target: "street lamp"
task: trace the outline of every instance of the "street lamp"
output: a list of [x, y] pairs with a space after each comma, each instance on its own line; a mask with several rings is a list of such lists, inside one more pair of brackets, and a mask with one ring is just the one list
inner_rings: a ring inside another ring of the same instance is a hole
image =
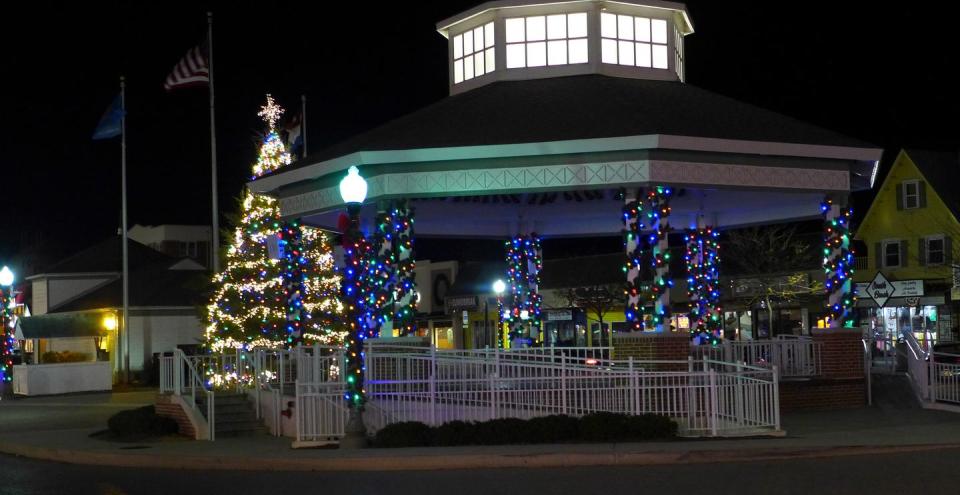
[[13, 285], [15, 278], [14, 274], [11, 269], [7, 266], [3, 266], [0, 270], [0, 286], [9, 287]]
[[362, 288], [357, 279], [362, 276], [358, 249], [361, 245], [362, 234], [359, 227], [359, 218], [360, 210], [367, 193], [367, 185], [356, 166], [350, 166], [348, 173], [339, 183], [339, 191], [347, 209], [349, 220], [344, 233], [344, 258], [345, 266], [342, 286], [344, 302], [347, 306], [347, 317], [350, 327], [346, 351], [346, 372], [347, 390], [345, 395], [350, 411], [349, 418], [345, 428], [345, 434], [340, 443], [341, 448], [361, 448], [366, 446], [366, 431], [362, 416], [364, 379], [363, 372], [363, 341], [365, 337], [359, 304]]
[[[495, 332], [492, 333], [493, 341], [492, 343], [494, 348], [497, 346], [497, 340], [499, 332], [502, 331], [502, 317], [500, 309], [500, 299], [506, 287], [504, 281], [497, 279], [492, 285], [493, 292], [495, 293], [498, 301], [498, 326]], [[485, 330], [489, 331], [489, 314], [488, 305], [489, 299], [485, 293], [484, 295], [484, 302]]]

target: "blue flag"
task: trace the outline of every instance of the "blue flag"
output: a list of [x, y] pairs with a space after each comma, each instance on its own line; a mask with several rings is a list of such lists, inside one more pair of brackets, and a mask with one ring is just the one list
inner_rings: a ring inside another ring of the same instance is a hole
[[101, 118], [91, 139], [98, 140], [112, 138], [121, 135], [122, 120], [124, 113], [122, 106], [121, 95], [118, 94]]

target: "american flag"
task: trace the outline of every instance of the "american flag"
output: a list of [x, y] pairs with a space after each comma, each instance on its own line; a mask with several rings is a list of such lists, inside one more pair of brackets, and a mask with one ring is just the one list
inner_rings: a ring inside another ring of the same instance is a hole
[[164, 84], [165, 90], [169, 91], [173, 89], [198, 86], [201, 86], [209, 83], [209, 73], [206, 42], [189, 50], [186, 54], [174, 68], [167, 78]]

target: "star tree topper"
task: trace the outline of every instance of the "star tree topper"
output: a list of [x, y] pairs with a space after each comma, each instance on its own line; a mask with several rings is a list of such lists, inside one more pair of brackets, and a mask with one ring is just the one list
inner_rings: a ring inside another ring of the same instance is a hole
[[274, 100], [270, 94], [266, 94], [267, 104], [263, 106], [258, 114], [264, 121], [268, 123], [270, 130], [276, 129], [276, 124], [284, 112], [283, 108], [276, 104]]

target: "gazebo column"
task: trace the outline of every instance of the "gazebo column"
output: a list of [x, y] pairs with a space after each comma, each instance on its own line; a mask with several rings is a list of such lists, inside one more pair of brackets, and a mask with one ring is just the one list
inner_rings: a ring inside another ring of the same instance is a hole
[[372, 292], [369, 296], [370, 322], [375, 334], [381, 337], [392, 337], [395, 329], [400, 337], [415, 333], [416, 291], [414, 272], [415, 262], [413, 247], [413, 210], [408, 207], [406, 200], [381, 201], [374, 228], [372, 247], [374, 258], [370, 261], [368, 280]]
[[293, 220], [284, 224], [278, 232], [278, 239], [282, 246], [282, 261], [286, 266], [282, 273], [284, 290], [287, 304], [287, 312], [286, 343], [287, 347], [294, 347], [300, 344], [303, 338], [303, 322], [304, 318], [303, 309], [304, 280], [303, 267], [307, 261], [303, 255], [302, 234], [299, 220]]
[[689, 231], [685, 236], [686, 245], [687, 289], [690, 310], [691, 338], [698, 345], [708, 343], [715, 345], [719, 343], [722, 326], [721, 309], [718, 304], [720, 295], [719, 284], [719, 233], [712, 227], [705, 225], [702, 215], [698, 215], [696, 228]]
[[854, 254], [850, 246], [850, 223], [852, 215], [852, 208], [844, 207], [834, 203], [833, 199], [827, 198], [821, 205], [821, 212], [824, 216], [824, 235], [823, 266], [825, 273], [825, 289], [827, 293], [828, 324], [829, 328], [853, 327], [854, 322], [852, 309], [856, 299], [852, 282]]
[[670, 199], [672, 195], [672, 188], [665, 186], [657, 186], [648, 192], [647, 199], [649, 206], [647, 213], [652, 231], [648, 237], [651, 248], [651, 266], [654, 270], [655, 274], [651, 289], [651, 295], [654, 305], [653, 323], [657, 333], [669, 329], [670, 315], [670, 290], [674, 284], [669, 271], [670, 256], [668, 244], [670, 205]]
[[[534, 329], [538, 334], [541, 328], [541, 296], [539, 292], [539, 273], [542, 268], [542, 252], [541, 241], [535, 232], [528, 235], [520, 234], [505, 243], [505, 253], [507, 284], [508, 293], [504, 298], [501, 308], [503, 319], [507, 322], [510, 348], [515, 340], [525, 335], [529, 336]], [[501, 338], [501, 347], [507, 347]]]

